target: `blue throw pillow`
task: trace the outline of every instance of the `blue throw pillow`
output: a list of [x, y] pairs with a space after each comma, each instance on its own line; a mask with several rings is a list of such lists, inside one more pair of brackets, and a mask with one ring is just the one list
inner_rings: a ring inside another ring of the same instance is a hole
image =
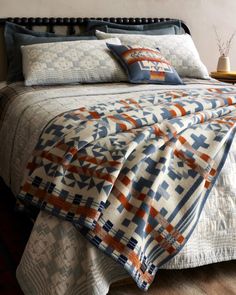
[[7, 56], [8, 64], [7, 82], [9, 83], [24, 80], [22, 69], [22, 63], [21, 46], [42, 43], [48, 43], [66, 41], [82, 40], [93, 39], [98, 39], [93, 36], [57, 36], [56, 34], [47, 32], [36, 32], [25, 28], [16, 24], [7, 22], [5, 26], [5, 40]]
[[159, 49], [145, 48], [144, 47], [119, 45], [107, 44], [108, 47], [124, 68], [128, 75], [130, 83], [142, 83], [165, 84], [170, 84], [174, 85], [183, 84], [183, 83], [178, 74], [174, 68], [162, 55]]

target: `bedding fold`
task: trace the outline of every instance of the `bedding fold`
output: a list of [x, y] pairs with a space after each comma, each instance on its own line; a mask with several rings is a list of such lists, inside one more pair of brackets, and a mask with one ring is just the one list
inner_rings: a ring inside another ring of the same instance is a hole
[[19, 198], [73, 223], [89, 241], [121, 264], [134, 279], [141, 289], [147, 290], [154, 278], [156, 271], [180, 251], [190, 236], [196, 225], [209, 193], [223, 165], [234, 137], [236, 117], [236, 93], [234, 88], [210, 88], [208, 89], [176, 90], [159, 93], [154, 91], [150, 94], [132, 94], [132, 97], [75, 109], [61, 113], [48, 124], [41, 135], [27, 167], [26, 175]]

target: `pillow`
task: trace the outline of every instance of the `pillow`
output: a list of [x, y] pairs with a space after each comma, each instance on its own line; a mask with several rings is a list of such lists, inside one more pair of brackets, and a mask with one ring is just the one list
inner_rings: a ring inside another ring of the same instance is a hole
[[37, 37], [29, 35], [16, 33], [15, 36], [15, 54], [13, 58], [12, 59], [12, 64], [14, 65], [15, 81], [18, 80], [16, 81], [24, 80], [23, 74], [22, 71], [22, 63], [21, 46], [26, 45], [38, 44], [43, 43], [49, 43], [66, 41], [85, 40], [91, 40], [98, 39], [94, 36], [67, 36], [55, 37], [57, 36], [51, 37]]
[[143, 30], [148, 30], [163, 29], [172, 26], [175, 28], [175, 34], [185, 34], [185, 30], [183, 29], [181, 25], [181, 21], [179, 20], [170, 20], [170, 21], [155, 23], [147, 24], [143, 25]]
[[7, 81], [8, 83], [13, 82], [20, 81], [24, 80], [22, 69], [22, 64], [21, 49], [20, 49], [22, 45], [27, 45], [41, 43], [59, 42], [64, 41], [83, 40], [92, 39], [96, 39], [96, 37], [76, 36], [63, 36], [57, 37], [54, 33], [42, 32], [37, 32], [26, 29], [24, 27], [16, 25], [12, 23], [6, 23], [5, 30], [5, 38], [7, 54], [8, 62], [8, 68]]
[[107, 44], [108, 47], [113, 53], [123, 66], [128, 73], [129, 81], [132, 83], [143, 83], [166, 84], [184, 84], [175, 70], [171, 65], [161, 54], [159, 49], [146, 48], [137, 46], [129, 46], [121, 45]]
[[109, 82], [114, 82], [127, 81], [127, 76], [121, 66], [116, 61], [112, 54], [106, 46], [106, 41], [112, 44], [120, 44], [119, 39], [115, 38], [113, 39], [103, 40], [73, 41], [53, 43], [36, 44], [34, 45], [22, 46], [23, 66], [23, 71], [25, 79], [25, 85], [29, 86], [34, 85], [62, 84], [69, 83], [86, 83]]
[[[159, 35], [158, 30], [165, 29], [167, 29], [165, 34], [184, 34], [185, 32], [183, 28], [181, 26], [181, 21], [177, 20], [172, 20], [164, 22], [154, 23], [142, 25], [124, 24], [119, 24], [106, 21], [96, 20], [89, 20], [87, 24], [87, 31], [93, 30], [96, 29], [100, 30], [100, 27], [105, 27], [110, 28], [104, 32], [115, 33], [121, 33], [123, 32], [118, 32], [114, 30], [117, 29], [135, 31], [145, 31], [149, 30], [149, 31], [153, 30], [157, 30], [155, 34]], [[169, 28], [169, 33], [168, 31]]]
[[176, 26], [167, 26], [164, 28], [148, 30], [144, 30], [140, 31], [136, 30], [127, 30], [116, 28], [111, 28], [107, 26], [103, 26], [105, 27], [98, 27], [98, 30], [104, 32], [110, 33], [127, 34], [139, 34], [150, 35], [167, 35], [176, 34], [176, 30], [178, 30], [178, 27]]
[[108, 26], [114, 28], [118, 28], [127, 30], [131, 29], [132, 30], [143, 30], [143, 25], [137, 25], [121, 24], [113, 23], [108, 21], [96, 20], [88, 20], [86, 28], [86, 31], [88, 31], [96, 29], [99, 27], [104, 26]]
[[15, 33], [20, 33], [29, 34], [33, 36], [55, 36], [55, 34], [46, 32], [37, 32], [29, 30], [21, 26], [14, 24], [15, 23], [6, 22], [5, 26], [4, 35], [6, 48], [6, 52], [8, 61], [8, 69], [7, 80], [8, 82], [12, 82], [18, 80], [16, 75], [15, 74], [14, 70], [15, 66], [13, 62], [12, 64], [12, 59], [14, 59], [15, 55], [19, 54], [21, 52], [16, 52], [15, 47], [15, 38], [14, 40]]
[[200, 59], [198, 52], [196, 48], [190, 35], [186, 34], [178, 35], [165, 35], [155, 36], [139, 35], [117, 34], [113, 34], [96, 31], [96, 36], [100, 39], [104, 39], [109, 38], [116, 37], [120, 39], [122, 44], [131, 46], [138, 45], [142, 47], [159, 48], [164, 57], [169, 60], [172, 65], [176, 70], [181, 77], [187, 77], [203, 79], [210, 79], [207, 69]]

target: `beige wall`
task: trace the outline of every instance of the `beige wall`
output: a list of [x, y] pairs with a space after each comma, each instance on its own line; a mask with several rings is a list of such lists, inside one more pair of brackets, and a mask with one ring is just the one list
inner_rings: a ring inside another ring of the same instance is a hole
[[[169, 17], [182, 19], [187, 23], [191, 30], [193, 38], [199, 51], [203, 61], [207, 66], [209, 71], [214, 70], [218, 59], [218, 54], [213, 27], [215, 24], [219, 32], [226, 39], [236, 28], [236, 0], [0, 0], [0, 17], [18, 16], [19, 17], [26, 16], [41, 17], [45, 16], [50, 17], [68, 16], [69, 17], [103, 17], [107, 16], [136, 17], [140, 16], [145, 17]], [[233, 53], [236, 51], [236, 38], [235, 38], [230, 55], [231, 59], [231, 68], [236, 70], [236, 54]]]

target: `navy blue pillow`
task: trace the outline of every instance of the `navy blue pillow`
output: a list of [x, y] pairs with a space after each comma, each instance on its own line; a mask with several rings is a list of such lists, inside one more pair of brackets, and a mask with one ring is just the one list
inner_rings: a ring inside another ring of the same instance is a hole
[[143, 25], [137, 25], [121, 24], [113, 23], [108, 21], [96, 20], [90, 20], [87, 22], [86, 31], [95, 30], [102, 26], [107, 26], [111, 28], [115, 28], [136, 30], [143, 30]]
[[8, 64], [7, 82], [13, 82], [18, 80], [18, 76], [15, 72], [15, 65], [12, 61], [18, 58], [21, 53], [18, 49], [18, 52], [15, 47], [15, 33], [18, 33], [29, 34], [33, 36], [55, 36], [55, 34], [46, 32], [35, 32], [27, 29], [21, 26], [15, 24], [13, 23], [7, 22], [6, 21], [4, 34], [5, 40], [6, 49]]
[[155, 23], [140, 25], [119, 24], [105, 21], [93, 20], [89, 20], [91, 21], [88, 21], [86, 29], [91, 32], [92, 31], [98, 30], [103, 31], [109, 33], [118, 33], [131, 34], [130, 30], [131, 32], [132, 30], [132, 34], [145, 34], [149, 35], [176, 34], [184, 34], [185, 32], [183, 28], [181, 26], [181, 21], [178, 20]]
[[175, 34], [185, 34], [185, 32], [181, 25], [181, 21], [179, 20], [170, 20], [170, 21], [155, 23], [147, 24], [143, 25], [143, 30], [152, 30], [164, 28], [172, 26], [176, 27], [175, 28]]
[[24, 28], [24, 27], [11, 23], [7, 22], [5, 26], [5, 40], [8, 63], [7, 83], [19, 81], [23, 81], [24, 79], [22, 71], [22, 63], [21, 46], [42, 43], [47, 43], [67, 41], [97, 39], [96, 37], [92, 36], [58, 36], [54, 33], [42, 32], [37, 32], [30, 30]]
[[176, 33], [179, 29], [178, 27], [174, 25], [175, 26], [170, 25], [162, 28], [153, 29], [145, 30], [127, 30], [116, 28], [111, 28], [106, 26], [104, 27], [99, 27], [98, 30], [101, 31], [108, 33], [125, 34], [132, 34], [155, 35], [174, 35], [178, 33]]
[[132, 83], [142, 83], [163, 84], [178, 85], [183, 83], [178, 74], [174, 68], [162, 55], [159, 49], [145, 48], [144, 47], [119, 45], [107, 44], [108, 47], [121, 64], [126, 71], [128, 75], [129, 81]]

